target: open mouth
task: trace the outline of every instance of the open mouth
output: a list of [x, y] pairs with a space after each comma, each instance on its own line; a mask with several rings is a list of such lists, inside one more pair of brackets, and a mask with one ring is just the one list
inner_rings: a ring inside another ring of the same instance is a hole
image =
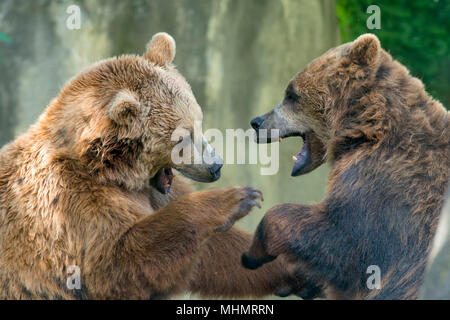
[[312, 162], [311, 155], [311, 148], [310, 133], [291, 132], [280, 136], [279, 141], [280, 141], [284, 138], [295, 136], [300, 136], [303, 140], [303, 145], [301, 150], [297, 154], [292, 157], [294, 164], [291, 174], [291, 176], [298, 176], [312, 171], [315, 167]]
[[170, 190], [174, 176], [171, 168], [161, 168], [156, 174], [150, 181], [153, 186], [159, 191], [164, 194], [169, 194]]
[[[319, 166], [323, 161], [322, 144], [318, 140], [313, 132], [308, 132], [304, 133], [298, 132], [288, 132], [279, 135], [278, 142], [285, 138], [292, 137], [301, 137], [303, 140], [303, 145], [301, 150], [296, 155], [292, 156], [292, 160], [294, 161], [294, 165], [292, 169], [291, 176], [295, 177], [309, 172], [313, 170]], [[312, 149], [314, 143], [321, 148], [316, 148], [315, 153]]]

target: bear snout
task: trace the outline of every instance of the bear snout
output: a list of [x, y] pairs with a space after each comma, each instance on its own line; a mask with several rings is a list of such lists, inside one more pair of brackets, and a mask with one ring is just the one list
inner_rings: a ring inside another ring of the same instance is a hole
[[257, 131], [258, 130], [259, 130], [264, 121], [264, 117], [262, 116], [258, 116], [260, 117], [254, 117], [256, 118], [252, 119], [250, 123], [253, 129]]
[[209, 170], [214, 181], [218, 180], [220, 177], [220, 175], [221, 169], [223, 165], [222, 163], [216, 163], [218, 162], [214, 163], [213, 163], [209, 169]]

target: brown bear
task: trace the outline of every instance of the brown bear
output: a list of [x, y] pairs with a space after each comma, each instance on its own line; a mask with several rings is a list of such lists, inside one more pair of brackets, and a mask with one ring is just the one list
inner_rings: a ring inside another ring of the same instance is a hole
[[441, 210], [450, 168], [450, 138], [449, 115], [442, 105], [427, 94], [420, 80], [411, 76], [408, 70], [382, 49], [377, 36], [366, 34], [351, 42], [332, 49], [312, 62], [289, 82], [282, 102], [267, 114], [253, 119], [251, 123], [261, 140], [263, 129], [279, 129], [268, 135], [268, 142], [291, 136], [301, 136], [304, 141], [302, 150], [294, 158], [292, 176], [308, 173], [327, 161], [331, 167], [325, 199], [320, 203], [310, 205], [284, 204], [272, 208], [261, 221], [249, 251], [242, 256], [244, 266], [254, 269], [282, 254], [295, 261], [308, 272], [311, 280], [328, 285], [328, 298], [414, 299], [418, 297], [423, 280], [426, 262]]
[[175, 128], [182, 128], [191, 135], [196, 121], [202, 121], [202, 113], [189, 86], [172, 64], [175, 53], [175, 43], [169, 35], [161, 33], [153, 37], [144, 56], [127, 55], [102, 61], [84, 71], [67, 84], [29, 131], [2, 149], [0, 153], [0, 299], [27, 299], [113, 299], [166, 298], [187, 291], [205, 296], [229, 297], [262, 296], [278, 292], [284, 295], [294, 292], [300, 294], [307, 286], [301, 278], [291, 278], [285, 262], [276, 262], [257, 272], [247, 270], [240, 265], [240, 255], [251, 242], [252, 236], [236, 228], [220, 233], [216, 229], [229, 230], [236, 219], [247, 214], [263, 196], [257, 189], [238, 187], [192, 193], [189, 185], [173, 175], [173, 168], [193, 179], [206, 182], [218, 180], [221, 164], [204, 139], [202, 143], [216, 162], [195, 164], [174, 164], [170, 152], [178, 142], [172, 140]]

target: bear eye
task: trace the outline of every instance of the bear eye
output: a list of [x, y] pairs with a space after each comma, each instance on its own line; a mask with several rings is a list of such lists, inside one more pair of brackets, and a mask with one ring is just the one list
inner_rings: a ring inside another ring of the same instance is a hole
[[294, 93], [290, 91], [288, 92], [286, 92], [285, 99], [290, 102], [297, 102], [298, 98], [298, 97], [299, 96]]

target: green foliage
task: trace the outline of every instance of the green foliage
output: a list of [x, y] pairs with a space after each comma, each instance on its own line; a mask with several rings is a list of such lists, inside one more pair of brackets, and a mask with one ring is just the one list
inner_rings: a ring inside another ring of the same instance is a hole
[[[351, 41], [361, 34], [369, 32], [376, 34], [379, 38], [384, 49], [388, 50], [394, 57], [410, 69], [411, 74], [421, 79], [425, 84], [428, 92], [438, 99], [448, 108], [450, 104], [450, 92], [448, 88], [450, 77], [450, 1], [444, 0], [398, 0], [394, 1], [390, 0], [337, 0], [336, 7], [343, 42]], [[379, 5], [381, 12], [381, 30], [368, 30], [366, 24], [366, 20], [371, 14], [366, 13], [367, 7], [371, 5]]]

